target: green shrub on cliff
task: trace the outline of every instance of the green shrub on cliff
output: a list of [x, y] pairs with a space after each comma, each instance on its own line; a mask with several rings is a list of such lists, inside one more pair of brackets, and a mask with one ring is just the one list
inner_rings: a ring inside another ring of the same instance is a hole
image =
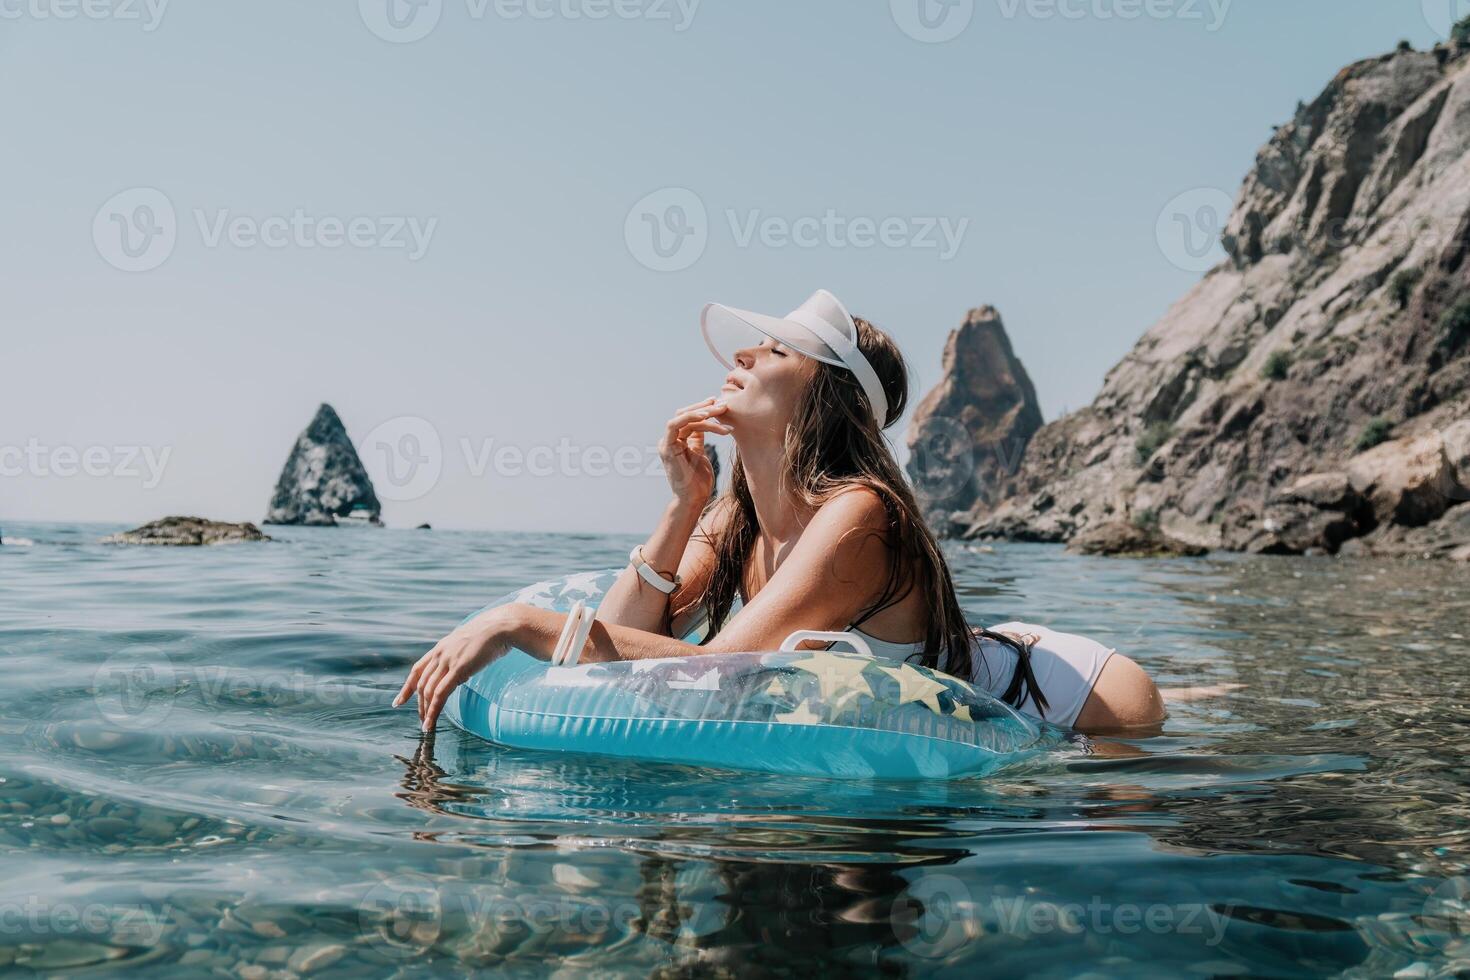
[[1453, 28], [1451, 36], [1454, 41], [1463, 44], [1470, 44], [1470, 15], [1458, 22]]
[[1400, 309], [1406, 308], [1412, 296], [1413, 292], [1423, 275], [1423, 270], [1415, 268], [1400, 271], [1392, 279], [1390, 289], [1392, 297]]
[[1282, 380], [1286, 378], [1291, 364], [1291, 355], [1285, 351], [1278, 350], [1271, 353], [1268, 357], [1261, 370], [1261, 377], [1266, 380]]
[[1440, 322], [1440, 331], [1439, 346], [1450, 354], [1456, 353], [1470, 338], [1470, 300], [1462, 300], [1460, 303], [1446, 311]]
[[1140, 465], [1147, 462], [1160, 447], [1169, 440], [1173, 432], [1172, 424], [1162, 421], [1157, 421], [1150, 424], [1139, 437], [1135, 444], [1137, 460]]
[[1388, 439], [1393, 429], [1393, 423], [1379, 415], [1370, 420], [1364, 427], [1355, 445], [1355, 450], [1361, 452], [1380, 444]]

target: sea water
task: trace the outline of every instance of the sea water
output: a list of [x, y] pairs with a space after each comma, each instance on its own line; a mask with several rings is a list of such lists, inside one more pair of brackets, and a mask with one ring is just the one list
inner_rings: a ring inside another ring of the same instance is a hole
[[1427, 976], [1470, 967], [1469, 568], [1442, 563], [1228, 556], [1158, 562], [1081, 557], [1043, 545], [946, 546], [965, 609], [977, 625], [1016, 619], [1092, 636], [1136, 658], [1166, 687], [1196, 689], [1152, 739], [1059, 739], [1055, 750], [985, 780], [901, 783], [818, 780], [500, 749], [446, 726], [424, 739], [413, 708], [389, 708], [409, 665], [468, 612], [521, 584], [622, 562], [636, 537], [270, 527], [276, 542], [189, 549], [100, 546], [115, 526], [5, 523], [0, 556], [0, 973], [249, 977], [397, 975], [757, 975], [1318, 976]]

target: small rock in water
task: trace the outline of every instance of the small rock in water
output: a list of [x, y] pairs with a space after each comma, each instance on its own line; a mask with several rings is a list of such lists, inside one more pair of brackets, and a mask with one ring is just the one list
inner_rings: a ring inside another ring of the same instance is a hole
[[132, 829], [132, 824], [125, 820], [114, 817], [94, 817], [88, 821], [87, 826], [89, 831], [104, 840], [111, 840], [125, 834]]
[[1205, 554], [1207, 549], [1174, 539], [1153, 528], [1146, 528], [1120, 521], [1112, 521], [1087, 530], [1072, 541], [1072, 550], [1085, 554], [1130, 557], [1158, 557], [1195, 556]]
[[330, 965], [343, 957], [347, 951], [345, 946], [340, 943], [302, 947], [292, 954], [287, 964], [289, 969], [301, 975], [306, 975]]
[[98, 964], [124, 955], [126, 951], [118, 948], [80, 940], [60, 939], [44, 946], [39, 952], [32, 954], [16, 962], [35, 970], [70, 969]]
[[432, 530], [430, 523], [424, 523], [419, 525], [418, 525], [416, 529], [421, 530]]
[[102, 539], [103, 544], [190, 546], [209, 545], [245, 541], [267, 541], [272, 540], [250, 522], [235, 524], [185, 516], [172, 516]]

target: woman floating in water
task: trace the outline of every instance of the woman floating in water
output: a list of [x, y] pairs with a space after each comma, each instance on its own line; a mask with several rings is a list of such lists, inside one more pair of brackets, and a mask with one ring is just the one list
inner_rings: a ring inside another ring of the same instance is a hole
[[[718, 396], [684, 407], [669, 421], [658, 448], [674, 493], [659, 524], [603, 599], [579, 660], [587, 663], [775, 649], [797, 629], [855, 631], [879, 658], [934, 668], [970, 681], [1032, 717], [1090, 732], [1157, 726], [1165, 712], [1155, 684], [1133, 660], [1086, 638], [1019, 622], [971, 630], [959, 605], [946, 561], [881, 433], [903, 414], [908, 395], [907, 367], [892, 339], [868, 322], [851, 316], [833, 294], [821, 289], [788, 316], [776, 317], [710, 304], [701, 316], [705, 338], [718, 360], [731, 369]], [[421, 725], [430, 732], [452, 691], [512, 647], [550, 660], [568, 623], [566, 614], [515, 603], [490, 610], [449, 633], [414, 665], [394, 704], [417, 694]], [[711, 503], [715, 479], [703, 445], [707, 433], [734, 437], [731, 487]], [[703, 622], [707, 629], [701, 644], [681, 641]], [[730, 616], [738, 592], [743, 606]]]

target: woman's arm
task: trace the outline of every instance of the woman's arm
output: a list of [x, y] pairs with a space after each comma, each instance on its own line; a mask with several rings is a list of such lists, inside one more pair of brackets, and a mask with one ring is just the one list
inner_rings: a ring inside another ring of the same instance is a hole
[[[580, 662], [607, 662], [774, 649], [795, 629], [841, 630], [879, 593], [888, 573], [887, 516], [880, 500], [871, 490], [844, 492], [822, 506], [766, 586], [706, 645], [700, 646], [667, 636], [599, 620], [594, 623]], [[395, 707], [416, 693], [425, 732], [432, 729], [449, 695], [463, 682], [514, 647], [541, 659], [549, 659], [566, 621], [566, 614], [514, 603], [491, 610], [453, 631], [415, 664], [394, 703]]]
[[660, 458], [670, 481], [673, 497], [651, 537], [643, 545], [643, 558], [658, 574], [677, 571], [685, 585], [670, 596], [646, 582], [630, 564], [604, 596], [598, 614], [601, 621], [668, 635], [670, 631], [670, 612], [676, 602], [692, 593], [700, 596], [713, 568], [706, 558], [707, 547], [691, 547], [691, 537], [699, 525], [714, 486], [713, 466], [703, 450], [706, 432], [725, 433], [729, 428], [717, 420], [726, 409], [710, 398], [680, 410], [669, 420], [659, 445]]

